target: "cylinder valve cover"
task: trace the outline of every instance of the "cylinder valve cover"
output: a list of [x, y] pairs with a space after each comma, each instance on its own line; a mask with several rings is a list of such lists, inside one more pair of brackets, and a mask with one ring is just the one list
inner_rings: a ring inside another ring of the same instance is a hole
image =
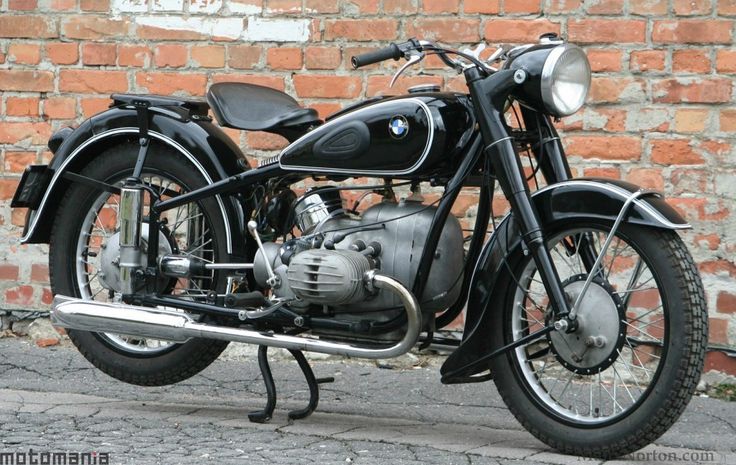
[[316, 304], [327, 305], [345, 305], [363, 301], [368, 296], [368, 292], [363, 281], [364, 274], [372, 268], [370, 260], [360, 253], [348, 250], [333, 250], [315, 249], [302, 252], [293, 257], [288, 267], [287, 276], [292, 292], [304, 301]]

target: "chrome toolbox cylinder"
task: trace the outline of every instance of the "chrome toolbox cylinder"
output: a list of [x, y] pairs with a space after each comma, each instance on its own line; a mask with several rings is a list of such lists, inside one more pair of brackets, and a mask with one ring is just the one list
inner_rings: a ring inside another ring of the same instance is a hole
[[134, 292], [133, 274], [141, 265], [141, 254], [140, 250], [143, 197], [143, 189], [135, 187], [122, 187], [120, 196], [119, 217], [120, 266], [121, 290], [123, 294], [130, 294]]

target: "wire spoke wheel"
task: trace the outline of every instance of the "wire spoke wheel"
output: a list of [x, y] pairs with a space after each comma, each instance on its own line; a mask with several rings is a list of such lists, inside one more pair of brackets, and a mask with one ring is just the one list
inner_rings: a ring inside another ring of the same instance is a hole
[[[60, 202], [52, 230], [49, 251], [49, 266], [52, 291], [57, 294], [103, 302], [119, 302], [122, 298], [119, 262], [120, 253], [118, 224], [119, 196], [85, 184], [75, 183], [70, 185]], [[111, 376], [129, 383], [150, 386], [172, 384], [192, 376], [211, 364], [227, 346], [227, 342], [194, 338], [182, 343], [109, 333], [98, 333], [69, 329], [69, 337], [83, 355], [98, 368]], [[143, 267], [147, 262], [149, 238], [158, 233], [158, 249], [155, 255], [176, 254], [185, 255], [209, 262], [219, 262], [227, 259], [228, 248], [225, 218], [216, 199], [203, 199], [162, 213], [160, 228], [154, 232], [146, 220], [152, 197], [146, 192], [141, 229], [141, 248], [139, 260]], [[150, 148], [141, 176], [146, 187], [163, 199], [169, 199], [207, 185], [209, 181], [184, 155], [168, 147], [154, 144]], [[131, 175], [137, 159], [138, 147], [135, 143], [112, 146], [96, 156], [80, 170], [81, 175], [109, 184], [119, 186]], [[220, 272], [207, 272], [202, 275], [179, 279], [160, 276], [153, 287], [156, 293], [189, 300], [204, 301], [210, 292], [225, 293], [228, 277]], [[216, 322], [208, 317], [207, 322]]]
[[[592, 268], [610, 234], [611, 222], [573, 220], [547, 227], [546, 244], [559, 275], [564, 293], [570, 307], [578, 300], [576, 326], [572, 332], [553, 331], [492, 361], [491, 368], [497, 388], [513, 414], [536, 437], [562, 452], [601, 458], [611, 458], [634, 451], [650, 443], [662, 434], [675, 422], [690, 400], [701, 373], [707, 339], [707, 313], [702, 285], [694, 263], [676, 232], [624, 224], [616, 232], [596, 269]], [[507, 258], [508, 274], [503, 309], [495, 314], [494, 336], [497, 347], [518, 340], [551, 324], [554, 319], [550, 301], [534, 261], [518, 249]], [[590, 285], [584, 293], [586, 279], [592, 274]]]

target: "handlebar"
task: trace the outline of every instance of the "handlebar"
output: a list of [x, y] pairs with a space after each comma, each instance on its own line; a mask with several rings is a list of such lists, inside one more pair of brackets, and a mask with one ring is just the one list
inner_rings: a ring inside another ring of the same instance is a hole
[[388, 46], [378, 50], [354, 56], [351, 59], [352, 66], [356, 69], [361, 67], [390, 59], [397, 60], [403, 56], [403, 50], [396, 44], [392, 43]]

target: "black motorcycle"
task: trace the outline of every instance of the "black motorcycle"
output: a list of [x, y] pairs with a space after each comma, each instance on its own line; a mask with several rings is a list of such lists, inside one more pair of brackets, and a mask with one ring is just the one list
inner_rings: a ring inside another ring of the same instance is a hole
[[[90, 362], [118, 380], [141, 385], [164, 385], [189, 378], [211, 364], [232, 340], [256, 345], [268, 393], [268, 406], [250, 417], [256, 422], [270, 419], [276, 400], [266, 347], [290, 349], [308, 380], [312, 397], [307, 408], [289, 413], [293, 419], [309, 415], [318, 403], [318, 384], [302, 350], [381, 360], [402, 355], [418, 344], [454, 342], [436, 334], [466, 308], [465, 331], [440, 370], [443, 384], [494, 381], [511, 412], [535, 436], [563, 453], [608, 458], [635, 451], [662, 435], [684, 411], [701, 374], [707, 335], [707, 310], [697, 267], [676, 231], [690, 226], [659, 194], [619, 180], [573, 177], [552, 120], [580, 110], [592, 78], [585, 52], [553, 35], [482, 59], [480, 49], [457, 51], [414, 39], [351, 59], [355, 68], [385, 60], [407, 59], [394, 78], [432, 53], [467, 79], [468, 94], [444, 92], [432, 86], [412, 87], [407, 95], [368, 99], [322, 120], [284, 93], [255, 85], [225, 82], [211, 86], [206, 101], [147, 95], [113, 95], [111, 108], [76, 127], [59, 130], [48, 143], [54, 155], [49, 165], [28, 166], [11, 205], [28, 208], [23, 243], [49, 243], [51, 283], [55, 296], [51, 316]], [[238, 147], [211, 121], [210, 109], [222, 127], [277, 133], [291, 142], [280, 154], [251, 168]], [[473, 228], [464, 228], [450, 212], [463, 187], [478, 193], [477, 215]], [[491, 206], [497, 182], [512, 210], [497, 225]], [[436, 201], [425, 200], [421, 187], [442, 193]], [[318, 181], [304, 193], [305, 180]], [[373, 205], [360, 204], [372, 194]]]

